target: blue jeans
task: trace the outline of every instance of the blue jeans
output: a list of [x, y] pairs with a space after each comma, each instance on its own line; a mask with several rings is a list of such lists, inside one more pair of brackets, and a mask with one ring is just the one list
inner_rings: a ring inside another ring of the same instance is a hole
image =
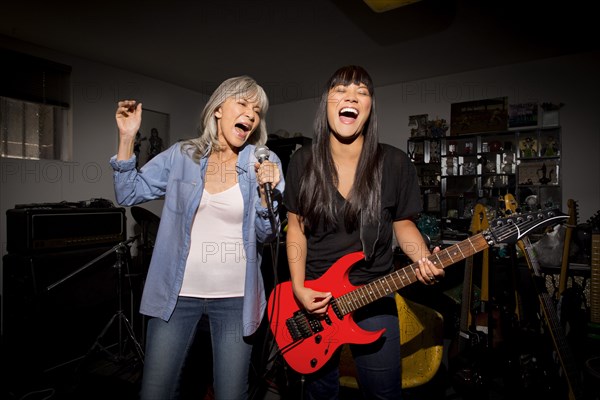
[[168, 322], [158, 318], [151, 318], [148, 322], [143, 376], [141, 390], [141, 400], [164, 400], [177, 399], [180, 395], [180, 383], [187, 356], [192, 345], [202, 316], [206, 314], [209, 319], [213, 357], [213, 369], [215, 398], [219, 400], [237, 400], [246, 399], [248, 395], [248, 380], [252, 345], [246, 342], [243, 337], [242, 316], [243, 298], [203, 299], [184, 297], [179, 297], [174, 313]]
[[[387, 296], [354, 312], [354, 319], [361, 328], [371, 331], [386, 328], [386, 331], [381, 338], [373, 343], [365, 345], [351, 345], [350, 349], [353, 356], [357, 371], [359, 387], [364, 398], [370, 400], [374, 399], [397, 400], [401, 399], [401, 370], [400, 339], [398, 314], [394, 297]], [[334, 357], [319, 371], [306, 377], [306, 388], [307, 398], [311, 400], [324, 400], [337, 399], [339, 395], [339, 350], [338, 354]]]

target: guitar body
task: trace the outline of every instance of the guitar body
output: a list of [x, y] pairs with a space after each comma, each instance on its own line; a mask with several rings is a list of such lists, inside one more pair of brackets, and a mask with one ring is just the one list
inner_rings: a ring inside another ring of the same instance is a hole
[[[339, 347], [345, 344], [365, 344], [374, 342], [383, 334], [384, 330], [373, 332], [364, 330], [357, 325], [352, 318], [352, 314], [347, 315], [340, 319], [332, 307], [328, 307], [327, 317], [320, 319], [316, 319], [300, 310], [300, 306], [293, 293], [291, 282], [287, 281], [277, 285], [269, 298], [268, 307], [270, 326], [279, 347], [284, 350], [284, 358], [293, 369], [302, 374], [307, 374], [315, 372], [327, 362]], [[318, 291], [328, 291], [332, 293], [333, 297], [337, 298], [356, 289], [349, 281], [349, 272], [353, 265], [364, 258], [364, 254], [360, 251], [346, 255], [333, 264], [327, 272], [318, 279], [305, 282], [305, 286]], [[296, 314], [303, 319], [310, 320], [312, 324], [318, 324], [322, 327], [321, 331], [310, 337], [297, 341], [290, 335], [286, 322]]]

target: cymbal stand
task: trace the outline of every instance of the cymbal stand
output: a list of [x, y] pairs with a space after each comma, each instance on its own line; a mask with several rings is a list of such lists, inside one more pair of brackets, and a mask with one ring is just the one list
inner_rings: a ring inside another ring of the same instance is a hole
[[[122, 289], [123, 273], [123, 266], [127, 264], [126, 256], [129, 251], [128, 245], [137, 238], [137, 236], [126, 241], [120, 243], [113, 248], [116, 255], [116, 262], [114, 266], [117, 270], [117, 295], [118, 309], [113, 315], [97, 337], [94, 343], [87, 353], [84, 359], [93, 353], [97, 349], [99, 349], [108, 355], [114, 361], [122, 361], [126, 358], [124, 352], [125, 348], [124, 327], [127, 332], [128, 338], [134, 346], [134, 350], [139, 360], [143, 363], [144, 354], [141, 346], [135, 336], [132, 325], [126, 316], [123, 309], [123, 293]], [[116, 321], [118, 333], [117, 352], [116, 354], [111, 353], [101, 342], [106, 334]]]

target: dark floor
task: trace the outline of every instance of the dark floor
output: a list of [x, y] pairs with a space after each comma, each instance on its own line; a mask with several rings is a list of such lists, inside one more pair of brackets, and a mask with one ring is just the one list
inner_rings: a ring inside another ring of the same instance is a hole
[[[5, 326], [2, 342], [2, 385], [0, 397], [7, 400], [136, 400], [138, 395], [143, 359], [136, 354], [133, 342], [126, 333], [120, 337], [115, 330], [116, 324], [106, 325], [115, 309], [113, 301], [106, 305], [86, 306], [85, 311], [52, 313], [55, 306], [31, 314], [36, 318], [26, 319], [20, 314], [10, 319], [7, 314], [4, 319], [14, 322]], [[567, 380], [558, 367], [557, 353], [548, 334], [533, 323], [533, 317], [539, 314], [538, 298], [524, 296], [524, 321], [517, 323], [509, 318], [501, 318], [497, 321], [503, 329], [494, 334], [500, 343], [475, 346], [467, 353], [456, 355], [451, 352], [457, 336], [461, 305], [450, 299], [457, 294], [454, 288], [462, 282], [462, 269], [449, 269], [443, 283], [434, 287], [415, 286], [415, 291], [402, 292], [405, 297], [436, 309], [444, 315], [445, 358], [436, 376], [426, 385], [404, 391], [404, 399], [453, 399], [515, 399], [532, 397], [558, 400], [570, 398], [565, 392]], [[589, 400], [600, 400], [600, 328], [595, 336], [587, 334], [587, 325], [573, 317], [568, 347], [573, 350], [578, 381], [582, 394], [571, 398]], [[302, 381], [300, 377], [288, 372], [279, 364], [267, 370], [255, 361], [251, 392], [253, 400], [287, 399], [300, 400], [302, 392]], [[190, 369], [182, 400], [212, 400], [210, 388], [211, 372], [205, 356], [194, 355], [195, 363]], [[496, 279], [496, 303], [506, 309], [511, 305], [505, 292], [507, 286], [503, 271], [499, 270]], [[342, 388], [341, 400], [362, 400], [360, 394], [354, 389]], [[136, 317], [132, 324], [136, 338], [143, 338], [143, 321]], [[196, 351], [206, 352], [207, 332], [200, 336]], [[112, 329], [99, 342], [98, 333], [108, 326]], [[128, 304], [124, 309], [128, 315], [134, 314]], [[522, 293], [531, 294], [530, 288], [522, 288]], [[121, 352], [114, 344], [119, 342], [123, 344]], [[262, 360], [259, 348], [256, 360]], [[14, 334], [7, 338], [6, 332]], [[15, 330], [5, 328], [20, 327]]]
[[[100, 356], [83, 367], [82, 360], [74, 361], [72, 365], [67, 365], [37, 376], [29, 376], [27, 381], [21, 382], [22, 386], [8, 389], [2, 393], [2, 399], [9, 400], [108, 400], [136, 400], [138, 391], [141, 368], [140, 363], [131, 357], [117, 362]], [[463, 381], [470, 384], [470, 388], [464, 387], [467, 392], [458, 394], [444, 365], [432, 382], [421, 387], [405, 390], [404, 399], [446, 399], [450, 400], [473, 399], [500, 399], [523, 398], [566, 399], [570, 397], [550, 392], [551, 388], [533, 385], [509, 388], [501, 377], [497, 376], [485, 384]], [[254, 394], [254, 399], [268, 400], [275, 399], [300, 399], [302, 390], [300, 381], [291, 381], [288, 388], [264, 387]], [[189, 390], [184, 399], [213, 400], [210, 388], [198, 386], [195, 390]], [[596, 380], [595, 386], [588, 389], [581, 399], [598, 400], [600, 393], [600, 380]], [[356, 390], [342, 387], [340, 396], [341, 400], [363, 400]]]
[[[476, 399], [516, 399], [521, 398], [568, 399], [563, 380], [560, 376], [549, 376], [545, 365], [522, 349], [527, 348], [533, 352], [537, 345], [527, 341], [535, 338], [528, 338], [516, 350], [503, 346], [490, 352], [485, 350], [483, 354], [477, 354], [472, 358], [445, 359], [435, 377], [424, 386], [404, 390], [404, 399], [445, 399], [449, 400]], [[5, 370], [1, 398], [7, 400], [137, 400], [143, 363], [126, 340], [122, 356], [115, 346], [97, 348], [89, 354], [49, 368], [44, 371], [21, 365], [4, 365]], [[265, 378], [255, 379], [251, 389], [252, 399], [269, 400], [281, 399], [300, 400], [302, 391], [302, 381], [299, 376], [274, 367], [270, 371], [260, 374]], [[191, 373], [195, 377], [187, 381], [182, 399], [213, 400], [210, 388], [210, 372], [206, 365], [196, 365]], [[593, 376], [582, 370], [583, 380], [582, 395], [574, 398], [589, 400], [600, 400], [600, 376]], [[357, 390], [341, 387], [340, 400], [363, 400]], [[600, 371], [600, 358], [596, 358], [594, 362], [595, 371]], [[518, 366], [514, 361], [513, 354], [519, 354]], [[453, 343], [446, 339], [445, 347], [449, 348]], [[7, 361], [3, 355], [3, 364]], [[550, 349], [548, 355], [553, 355]]]

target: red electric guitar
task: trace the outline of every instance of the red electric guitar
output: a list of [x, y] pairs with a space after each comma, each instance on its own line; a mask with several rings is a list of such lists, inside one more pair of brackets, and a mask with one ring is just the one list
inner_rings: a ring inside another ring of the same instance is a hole
[[[345, 344], [366, 344], [376, 341], [385, 331], [364, 331], [353, 321], [352, 314], [356, 310], [417, 281], [415, 270], [418, 264], [414, 263], [358, 288], [350, 283], [348, 276], [353, 265], [364, 258], [363, 252], [354, 252], [344, 256], [334, 263], [326, 273], [318, 279], [305, 282], [305, 286], [318, 291], [330, 291], [333, 296], [326, 314], [319, 317], [308, 313], [298, 304], [289, 281], [276, 285], [269, 298], [267, 310], [270, 326], [281, 354], [292, 369], [302, 374], [314, 373], [324, 366], [339, 347]], [[535, 229], [556, 224], [568, 217], [556, 208], [523, 214], [515, 214], [503, 219], [496, 219], [492, 227], [432, 255], [429, 258], [435, 265], [444, 268], [499, 243], [514, 243]]]

